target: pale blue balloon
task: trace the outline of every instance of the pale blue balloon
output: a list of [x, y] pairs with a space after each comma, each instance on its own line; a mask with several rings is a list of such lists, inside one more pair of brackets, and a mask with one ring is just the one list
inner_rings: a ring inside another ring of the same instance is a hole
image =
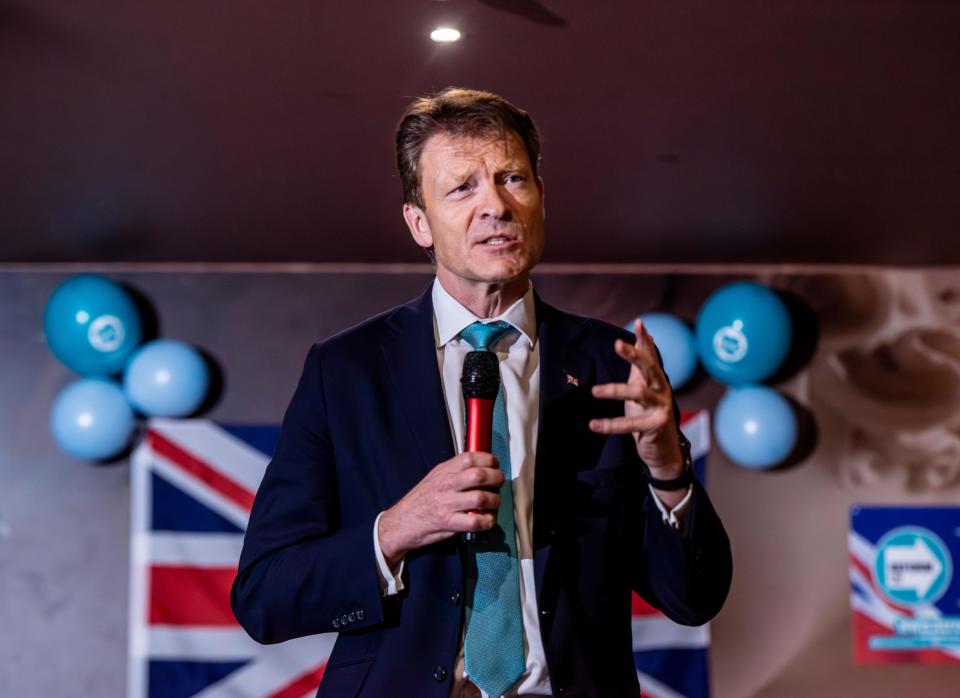
[[761, 382], [775, 373], [787, 356], [792, 338], [792, 326], [787, 308], [774, 291], [754, 282], [736, 282], [720, 289], [711, 295], [701, 309], [696, 322], [696, 338], [700, 357], [707, 371], [719, 381], [731, 385], [737, 385]]
[[120, 285], [105, 277], [92, 274], [84, 274], [69, 278], [53, 292], [45, 308], [43, 321], [46, 340], [52, 353], [71, 370], [83, 375], [110, 375], [120, 373], [126, 360], [142, 339], [142, 323], [133, 299]]
[[157, 339], [144, 345], [133, 354], [124, 373], [124, 390], [129, 401], [140, 413], [155, 417], [182, 417], [192, 414], [201, 406], [208, 392], [210, 380], [207, 365], [198, 351], [187, 343], [171, 339]]
[[65, 452], [76, 458], [86, 460], [104, 460], [120, 454], [129, 444], [136, 426], [135, 416], [119, 385], [105, 378], [86, 378], [75, 381], [62, 390], [54, 401], [50, 416], [50, 428], [56, 442]]
[[718, 443], [729, 458], [739, 465], [754, 469], [766, 469], [782, 463], [795, 447], [797, 441], [798, 427], [796, 416], [788, 401], [774, 389], [758, 385], [730, 388], [719, 402], [715, 417], [715, 431]]
[[[695, 375], [698, 361], [696, 342], [692, 331], [684, 321], [670, 313], [651, 312], [640, 316], [647, 331], [653, 339], [662, 357], [664, 369], [673, 389], [680, 389]], [[634, 330], [632, 322], [628, 330]]]

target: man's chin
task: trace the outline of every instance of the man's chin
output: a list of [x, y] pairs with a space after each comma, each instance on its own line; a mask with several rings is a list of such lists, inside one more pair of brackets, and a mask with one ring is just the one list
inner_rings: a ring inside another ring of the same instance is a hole
[[477, 270], [484, 276], [492, 279], [496, 278], [504, 281], [516, 278], [527, 274], [533, 268], [534, 264], [530, 258], [525, 255], [519, 256], [504, 257], [503, 259], [485, 260], [483, 264], [478, 265]]
[[505, 284], [526, 279], [532, 265], [516, 263], [510, 263], [497, 266], [498, 267], [485, 269], [479, 276], [482, 281], [494, 284]]
[[526, 281], [533, 266], [529, 259], [523, 258], [511, 258], [500, 260], [485, 260], [481, 263], [476, 263], [458, 268], [445, 267], [438, 259], [438, 272], [442, 278], [448, 275], [452, 283], [455, 277], [472, 284], [488, 284], [494, 286], [506, 286], [512, 283]]

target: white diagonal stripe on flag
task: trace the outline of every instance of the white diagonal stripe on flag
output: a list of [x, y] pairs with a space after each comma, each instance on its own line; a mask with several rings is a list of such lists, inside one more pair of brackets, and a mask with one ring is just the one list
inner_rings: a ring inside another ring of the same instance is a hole
[[204, 661], [240, 661], [249, 659], [263, 653], [263, 647], [250, 638], [239, 626], [227, 628], [167, 626], [153, 625], [148, 630], [149, 653], [150, 659]]
[[336, 638], [336, 634], [331, 633], [300, 638], [277, 645], [271, 645], [260, 648], [260, 654], [255, 661], [229, 675], [194, 696], [194, 698], [236, 698], [236, 696], [261, 695], [269, 695], [290, 684], [291, 678], [304, 674], [324, 664], [329, 656]]
[[876, 553], [874, 548], [871, 543], [854, 531], [850, 531], [848, 535], [848, 550], [852, 554], [869, 569], [872, 569], [875, 562]]
[[708, 647], [710, 638], [709, 629], [707, 625], [693, 627], [680, 625], [663, 616], [634, 616], [632, 620], [633, 642], [633, 648], [635, 652], [658, 649], [674, 648], [679, 649], [703, 649]]
[[638, 670], [637, 674], [641, 689], [642, 696], [652, 698], [685, 698], [682, 694], [677, 692], [648, 674], [642, 672]]
[[865, 599], [858, 595], [854, 594], [851, 597], [851, 606], [879, 624], [889, 628], [892, 628], [896, 620], [903, 617], [886, 607], [874, 602], [874, 599], [869, 600]]
[[269, 457], [206, 420], [175, 420], [157, 419], [150, 422], [150, 428], [158, 432], [197, 458], [207, 463], [215, 463], [218, 471], [251, 492], [256, 492], [262, 479]]
[[243, 542], [243, 534], [191, 533], [171, 533], [163, 532], [151, 534], [147, 538], [147, 556], [150, 563], [160, 565], [193, 565], [201, 567], [237, 567]]

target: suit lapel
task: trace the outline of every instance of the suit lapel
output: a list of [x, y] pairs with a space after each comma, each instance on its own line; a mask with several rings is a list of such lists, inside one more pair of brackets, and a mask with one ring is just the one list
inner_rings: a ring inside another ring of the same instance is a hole
[[394, 394], [391, 404], [401, 410], [410, 428], [419, 452], [422, 468], [419, 472], [409, 474], [413, 485], [437, 464], [455, 455], [443, 393], [436, 352], [431, 285], [421, 297], [399, 308], [385, 320], [392, 332], [386, 335], [381, 345], [382, 356], [393, 387]]
[[535, 294], [538, 335], [540, 346], [540, 400], [534, 488], [534, 564], [537, 595], [543, 604], [544, 591], [543, 582], [554, 540], [561, 520], [567, 477], [563, 455], [565, 440], [569, 438], [569, 430], [566, 423], [578, 417], [576, 406], [594, 381], [594, 364], [592, 359], [578, 350], [579, 340], [586, 330], [581, 321], [544, 303]]

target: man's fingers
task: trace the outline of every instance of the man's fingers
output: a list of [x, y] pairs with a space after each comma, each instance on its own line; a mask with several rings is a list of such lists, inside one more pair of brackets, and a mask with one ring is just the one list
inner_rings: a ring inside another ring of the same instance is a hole
[[636, 346], [647, 351], [656, 356], [656, 352], [655, 343], [652, 337], [647, 331], [642, 321], [638, 318], [635, 323]]
[[657, 348], [653, 338], [646, 330], [641, 321], [640, 326], [642, 337], [642, 342], [638, 339], [638, 345], [642, 345], [642, 351], [649, 356], [649, 360], [646, 364], [650, 371], [648, 379], [650, 383], [659, 389], [664, 383], [668, 383], [665, 372], [662, 367]]
[[474, 490], [479, 488], [494, 487], [500, 487], [504, 481], [504, 476], [502, 472], [495, 467], [483, 467], [478, 466], [471, 467], [459, 472], [456, 477], [456, 485], [458, 490], [463, 491]]
[[594, 419], [589, 422], [589, 428], [595, 432], [608, 435], [614, 434], [638, 433], [662, 427], [668, 420], [662, 410], [651, 411], [645, 416], [620, 417], [604, 419]]
[[666, 397], [643, 384], [633, 383], [610, 383], [592, 386], [591, 392], [593, 396], [602, 399], [631, 400], [646, 406], [658, 406], [666, 403]]
[[459, 532], [472, 532], [488, 530], [492, 528], [496, 523], [496, 516], [494, 513], [482, 512], [465, 512], [454, 514], [450, 520], [450, 526], [452, 531]]
[[495, 456], [488, 452], [478, 451], [468, 451], [459, 454], [446, 463], [451, 463], [451, 468], [456, 471], [460, 471], [475, 467], [488, 468], [497, 468], [498, 462]]
[[650, 370], [659, 367], [655, 349], [652, 344], [648, 345], [632, 345], [622, 340], [617, 340], [615, 347], [616, 352], [623, 358], [639, 368], [644, 372], [645, 377], [650, 378], [654, 375]]
[[500, 505], [500, 496], [496, 493], [483, 490], [472, 490], [459, 493], [454, 500], [454, 505], [458, 511], [465, 511], [469, 512], [486, 510], [489, 511], [496, 511]]
[[[639, 374], [638, 377], [651, 386], [656, 386], [659, 382], [657, 371], [659, 367], [655, 354], [644, 348], [640, 348], [618, 339], [615, 343], [615, 352], [624, 359], [632, 364]], [[635, 372], [631, 371], [631, 380]]]

